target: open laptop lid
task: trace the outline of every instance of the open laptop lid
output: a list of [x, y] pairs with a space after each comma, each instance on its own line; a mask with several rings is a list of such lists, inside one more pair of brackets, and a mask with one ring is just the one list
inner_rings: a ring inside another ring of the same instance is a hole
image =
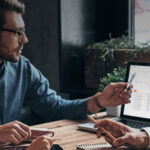
[[133, 87], [132, 92], [131, 99], [131, 103], [123, 105], [122, 104], [121, 111], [121, 117], [135, 120], [146, 121], [150, 121], [150, 63], [140, 62], [129, 62], [127, 65], [126, 79], [125, 80], [127, 83], [129, 79], [130, 79], [132, 74], [135, 73], [136, 73], [135, 77], [132, 82]]

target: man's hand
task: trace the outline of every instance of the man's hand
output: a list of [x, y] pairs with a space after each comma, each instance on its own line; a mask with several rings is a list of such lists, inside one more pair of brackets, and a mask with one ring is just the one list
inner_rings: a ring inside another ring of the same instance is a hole
[[101, 94], [100, 92], [93, 96], [89, 98], [88, 105], [88, 111], [92, 113], [94, 113], [100, 110], [101, 108], [112, 107], [123, 104], [130, 103], [131, 91], [132, 86], [130, 86], [129, 90], [125, 92], [124, 89], [126, 88], [127, 84], [128, 83], [112, 83], [110, 84], [106, 87], [105, 88]]
[[112, 141], [108, 136], [105, 137], [106, 141], [113, 145], [114, 146], [121, 146], [126, 145], [124, 146], [139, 148], [143, 148], [147, 147], [149, 143], [149, 139], [148, 135], [144, 132], [140, 132], [129, 127], [121, 123], [116, 122], [109, 119], [104, 119], [97, 121], [97, 122], [94, 127], [99, 129], [97, 131], [97, 136], [98, 138], [101, 137], [101, 132], [99, 127], [103, 127], [104, 128], [108, 131], [115, 137], [116, 137], [116, 140]]
[[29, 126], [26, 125], [18, 121], [15, 121], [8, 123], [0, 126], [0, 143], [11, 143], [16, 145], [23, 141], [27, 140], [31, 135], [31, 131], [29, 127]]
[[41, 136], [39, 137], [31, 143], [31, 144], [27, 150], [50, 150], [50, 149], [53, 144], [53, 139], [49, 137], [43, 136]]
[[131, 103], [130, 102], [129, 98], [131, 97], [131, 89], [133, 87], [130, 87], [130, 89], [126, 92], [124, 92], [125, 87], [126, 89], [127, 83], [112, 83], [110, 84], [105, 88], [104, 89], [100, 96], [96, 98], [98, 98], [98, 101], [101, 105], [102, 106], [105, 108], [107, 107], [111, 107], [127, 103]]

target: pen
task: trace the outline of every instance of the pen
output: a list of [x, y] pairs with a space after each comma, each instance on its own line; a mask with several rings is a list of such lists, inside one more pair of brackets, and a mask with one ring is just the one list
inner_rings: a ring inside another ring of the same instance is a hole
[[129, 88], [129, 86], [130, 86], [132, 81], [133, 81], [134, 78], [136, 73], [133, 73], [133, 74], [130, 79], [125, 90], [124, 89], [125, 93]]
[[[106, 134], [106, 135], [110, 137], [112, 141], [113, 141], [117, 139], [106, 130], [102, 127], [99, 128]], [[87, 116], [88, 118], [91, 122], [96, 123], [96, 120], [92, 117], [88, 115]]]

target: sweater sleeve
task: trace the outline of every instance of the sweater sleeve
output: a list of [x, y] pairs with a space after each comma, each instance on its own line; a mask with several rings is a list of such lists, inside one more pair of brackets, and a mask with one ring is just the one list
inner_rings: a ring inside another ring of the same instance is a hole
[[34, 66], [29, 63], [27, 71], [29, 80], [28, 81], [28, 90], [26, 96], [26, 101], [27, 105], [30, 105], [30, 107], [34, 113], [35, 113], [44, 121], [52, 121], [60, 119], [69, 119], [78, 118], [78, 119], [82, 118], [86, 118], [87, 110], [87, 104], [88, 98], [83, 99], [71, 100], [64, 99], [60, 96], [55, 93], [57, 92], [53, 90], [49, 87], [49, 83], [47, 79], [43, 76], [41, 72], [37, 70]]

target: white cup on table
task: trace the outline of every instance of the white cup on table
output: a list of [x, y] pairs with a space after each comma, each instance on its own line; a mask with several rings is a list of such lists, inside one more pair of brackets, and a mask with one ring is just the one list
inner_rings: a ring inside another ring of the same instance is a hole
[[117, 117], [121, 116], [120, 115], [121, 109], [121, 105], [113, 107], [107, 107], [106, 109], [107, 115]]

